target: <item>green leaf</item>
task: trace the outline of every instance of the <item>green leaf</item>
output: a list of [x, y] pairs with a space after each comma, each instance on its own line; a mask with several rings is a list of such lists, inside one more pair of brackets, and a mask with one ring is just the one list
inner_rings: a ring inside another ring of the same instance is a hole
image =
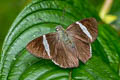
[[[24, 8], [25, 9], [21, 12], [13, 23], [9, 31], [3, 44], [2, 51], [2, 53], [0, 57], [1, 62], [0, 63], [0, 71], [1, 75], [0, 76], [0, 80], [52, 80], [116, 80], [120, 79], [118, 70], [119, 72], [120, 48], [119, 50], [120, 45], [120, 41], [119, 36], [115, 30], [108, 25], [106, 24], [100, 24], [101, 22], [100, 17], [99, 19], [98, 13], [94, 6], [89, 4], [92, 4], [87, 0], [82, 1], [84, 0], [79, 1], [73, 0], [69, 1], [69, 0], [60, 1], [56, 0], [34, 0], [34, 1]], [[99, 34], [97, 39], [92, 45], [92, 52], [93, 57], [85, 64], [84, 64], [80, 62], [80, 66], [78, 68], [66, 69], [61, 68], [53, 63], [51, 60], [39, 59], [28, 53], [28, 52], [25, 48], [28, 42], [29, 42], [37, 37], [47, 33], [54, 32], [57, 25], [61, 25], [65, 28], [74, 22], [80, 20], [84, 18], [88, 18], [89, 17], [95, 17], [99, 23]], [[87, 5], [82, 5], [85, 4]]]
[[31, 1], [29, 0], [0, 0], [0, 53], [1, 51], [2, 45], [5, 37], [8, 31], [8, 30], [10, 27], [13, 21], [18, 14], [25, 5], [26, 4]]

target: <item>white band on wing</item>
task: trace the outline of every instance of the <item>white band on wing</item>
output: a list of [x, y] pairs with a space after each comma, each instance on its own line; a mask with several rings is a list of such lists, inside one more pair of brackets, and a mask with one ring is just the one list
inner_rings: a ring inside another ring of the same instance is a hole
[[87, 29], [84, 25], [77, 21], [76, 24], [78, 24], [84, 33], [92, 40], [92, 36], [91, 35]]
[[90, 48], [90, 57], [92, 57], [92, 49], [91, 44], [89, 44]]
[[48, 42], [45, 35], [43, 35], [43, 44], [46, 51], [48, 55], [49, 57], [50, 55], [50, 50]]

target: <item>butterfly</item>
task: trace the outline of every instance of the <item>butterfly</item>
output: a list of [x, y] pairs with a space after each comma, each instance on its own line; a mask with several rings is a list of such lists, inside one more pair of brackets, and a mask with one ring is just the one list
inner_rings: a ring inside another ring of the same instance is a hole
[[56, 28], [56, 32], [46, 34], [39, 37], [33, 40], [27, 44], [26, 49], [32, 54], [37, 57], [46, 59], [50, 59], [57, 65], [63, 68], [71, 68], [78, 67], [79, 65], [79, 60], [83, 62], [84, 63], [86, 63], [92, 56], [91, 43], [96, 40], [98, 34], [97, 23], [96, 19], [94, 18], [87, 18], [80, 21], [78, 21], [72, 24], [65, 30], [62, 26], [58, 25]]

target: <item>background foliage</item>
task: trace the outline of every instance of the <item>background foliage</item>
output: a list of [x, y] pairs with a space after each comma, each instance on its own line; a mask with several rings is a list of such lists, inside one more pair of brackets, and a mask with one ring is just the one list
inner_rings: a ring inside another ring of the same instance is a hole
[[9, 28], [11, 25], [13, 21], [21, 10], [23, 7], [24, 9], [25, 4], [26, 6], [27, 4], [28, 3], [32, 0], [0, 0], [0, 52], [1, 50], [2, 44], [5, 37], [7, 33]]
[[[0, 57], [1, 62], [0, 63], [0, 80], [53, 80], [119, 80], [120, 76], [120, 45], [120, 36], [119, 36], [117, 31], [109, 24], [105, 24], [100, 18], [99, 13], [102, 6], [105, 0], [54, 0], [33, 0], [22, 10], [13, 23], [4, 41]], [[92, 48], [93, 56], [86, 64], [84, 64], [80, 62], [80, 66], [78, 68], [68, 69], [63, 69], [56, 65], [50, 60], [39, 59], [29, 54], [25, 48], [26, 44], [33, 39], [37, 37], [50, 32], [54, 32], [55, 30], [56, 25], [61, 25], [65, 28], [74, 22], [88, 17], [92, 17], [96, 18], [99, 24], [98, 26], [99, 30], [99, 34], [97, 40], [92, 44]], [[120, 10], [118, 6], [116, 6], [120, 4], [117, 4], [119, 0], [115, 0], [111, 9], [109, 13], [118, 17], [112, 24], [114, 25], [118, 25], [119, 21], [119, 16], [118, 14]], [[8, 26], [3, 29], [2, 28], [4, 27], [0, 27], [1, 34], [6, 34], [7, 30], [7, 29], [9, 25], [3, 24], [4, 26]], [[8, 22], [5, 22], [10, 24], [9, 20], [8, 18]], [[10, 20], [11, 22], [14, 18], [14, 17]], [[18, 12], [14, 13], [17, 14]], [[6, 30], [4, 31], [1, 30]]]

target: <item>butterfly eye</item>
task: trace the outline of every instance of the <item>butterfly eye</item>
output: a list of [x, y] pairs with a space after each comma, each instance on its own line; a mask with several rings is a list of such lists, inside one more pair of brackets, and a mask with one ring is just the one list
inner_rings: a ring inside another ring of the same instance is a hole
[[59, 25], [56, 27], [56, 31], [58, 31], [63, 29], [61, 25]]
[[58, 27], [57, 29], [56, 27], [56, 31], [59, 31]]

